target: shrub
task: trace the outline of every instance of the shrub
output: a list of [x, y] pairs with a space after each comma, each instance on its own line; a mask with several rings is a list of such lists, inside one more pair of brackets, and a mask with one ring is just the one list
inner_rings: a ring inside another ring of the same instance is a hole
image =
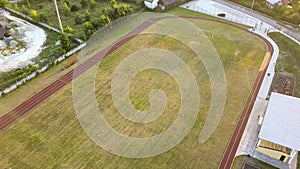
[[30, 15], [33, 19], [38, 19], [39, 17], [39, 15], [37, 11], [35, 10], [31, 10]]
[[69, 36], [65, 34], [63, 34], [60, 39], [61, 40], [62, 48], [66, 50], [67, 51], [71, 49], [71, 41]]
[[39, 15], [39, 21], [47, 23], [45, 22], [48, 22], [48, 19], [46, 15], [42, 13], [40, 14]]
[[81, 14], [76, 14], [75, 19], [75, 24], [77, 25], [81, 24], [85, 22], [85, 16]]
[[64, 13], [66, 16], [70, 16], [69, 15], [71, 11], [70, 8], [66, 2], [64, 4], [64, 9], [65, 9]]
[[74, 34], [74, 32], [73, 28], [67, 25], [64, 29], [64, 32], [72, 34], [73, 32]]
[[7, 0], [0, 0], [0, 7], [3, 8], [9, 4], [9, 1]]
[[81, 0], [80, 3], [82, 7], [82, 8], [86, 8], [88, 5], [88, 4], [87, 0]]
[[71, 12], [74, 12], [79, 10], [79, 9], [76, 5], [72, 5], [70, 9]]

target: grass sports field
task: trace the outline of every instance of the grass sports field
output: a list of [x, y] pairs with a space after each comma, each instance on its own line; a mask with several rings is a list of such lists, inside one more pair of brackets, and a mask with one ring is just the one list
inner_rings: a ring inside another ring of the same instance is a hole
[[[102, 108], [103, 116], [116, 130], [125, 135], [137, 137], [148, 137], [165, 131], [175, 120], [180, 104], [180, 93], [174, 79], [167, 74], [158, 70], [148, 69], [139, 73], [132, 81], [130, 87], [130, 98], [135, 108], [146, 111], [149, 107], [148, 96], [152, 89], [162, 89], [168, 98], [167, 106], [162, 116], [155, 121], [144, 125], [138, 124], [122, 118], [116, 111], [112, 101], [110, 89], [112, 74], [122, 59], [126, 58], [129, 54], [140, 49], [152, 47], [168, 50], [178, 55], [189, 67], [196, 77], [201, 98], [200, 109], [195, 123], [190, 133], [177, 146], [165, 153], [153, 157], [142, 159], [135, 159], [120, 157], [109, 153], [94, 144], [84, 132], [79, 123], [73, 106], [72, 93], [72, 84], [68, 85], [40, 105], [23, 118], [19, 120], [8, 128], [1, 132], [0, 139], [0, 166], [16, 168], [217, 168], [224, 152], [235, 125], [253, 84], [266, 51], [266, 47], [262, 41], [250, 34], [226, 25], [209, 21], [195, 20], [189, 20], [201, 29], [208, 30], [214, 33], [213, 38], [210, 34], [206, 35], [215, 47], [224, 66], [226, 77], [227, 97], [224, 114], [218, 127], [210, 139], [202, 144], [198, 144], [199, 134], [204, 124], [210, 104], [211, 87], [209, 77], [201, 60], [177, 40], [172, 38], [160, 35], [148, 34], [136, 36], [123, 46], [104, 59], [98, 68], [95, 86], [98, 105]], [[122, 29], [121, 25], [116, 29]]]

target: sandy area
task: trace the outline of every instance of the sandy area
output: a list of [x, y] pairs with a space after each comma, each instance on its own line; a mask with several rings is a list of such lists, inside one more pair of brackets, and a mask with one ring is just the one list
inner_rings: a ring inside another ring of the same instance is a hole
[[7, 71], [24, 66], [30, 63], [31, 63], [30, 59], [37, 57], [42, 50], [43, 45], [46, 40], [46, 34], [43, 29], [40, 28], [28, 22], [10, 15], [7, 11], [3, 14], [10, 20], [13, 20], [15, 24], [16, 24], [20, 27], [16, 28], [19, 29], [19, 32], [24, 32], [24, 33], [20, 40], [25, 42], [26, 44], [26, 49], [17, 51], [16, 53], [9, 56], [0, 56], [0, 72], [3, 72]]

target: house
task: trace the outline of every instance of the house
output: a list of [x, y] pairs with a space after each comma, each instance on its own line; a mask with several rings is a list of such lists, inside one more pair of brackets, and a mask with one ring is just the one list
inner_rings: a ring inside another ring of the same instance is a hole
[[171, 7], [177, 5], [179, 2], [179, 0], [144, 0], [144, 3], [147, 8], [151, 9], [166, 10]]
[[157, 8], [158, 4], [158, 1], [160, 0], [144, 0], [144, 3], [146, 7], [150, 9], [153, 9]]
[[288, 165], [294, 160], [298, 160], [295, 158], [300, 150], [300, 98], [290, 96], [277, 93], [271, 93], [271, 95], [264, 117], [258, 136], [258, 140], [255, 151], [262, 153], [272, 158], [282, 162]]
[[277, 4], [281, 6], [282, 5], [289, 5], [290, 3], [290, 1], [288, 0], [267, 0], [266, 3], [268, 7], [273, 8], [274, 5]]

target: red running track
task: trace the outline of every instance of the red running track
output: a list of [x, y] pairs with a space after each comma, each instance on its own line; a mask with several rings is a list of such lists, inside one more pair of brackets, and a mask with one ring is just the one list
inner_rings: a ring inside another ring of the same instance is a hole
[[[110, 54], [115, 50], [122, 46], [136, 35], [140, 33], [158, 20], [169, 18], [172, 17], [162, 17], [145, 22], [137, 27], [121, 38], [95, 55], [84, 62], [74, 69], [67, 73], [63, 76], [24, 102], [19, 105], [9, 112], [0, 118], [0, 131], [3, 130], [32, 109], [56, 92], [82, 73], [84, 72], [100, 61], [106, 56]], [[259, 90], [261, 86], [264, 76], [266, 72], [266, 67], [260, 71], [257, 77], [253, 87], [237, 124], [224, 154], [221, 162], [219, 166], [220, 169], [227, 169], [231, 168], [238, 146], [247, 123], [252, 109]], [[230, 23], [224, 21], [211, 19], [203, 18], [192, 16], [179, 16], [182, 18], [189, 18], [196, 19], [207, 20], [220, 23], [229, 25], [245, 31], [250, 33], [256, 36], [264, 41], [271, 56], [272, 56], [273, 52], [273, 47], [270, 42], [263, 37], [259, 35], [255, 34], [248, 30], [240, 26]], [[268, 64], [270, 62], [270, 58], [267, 61]]]

